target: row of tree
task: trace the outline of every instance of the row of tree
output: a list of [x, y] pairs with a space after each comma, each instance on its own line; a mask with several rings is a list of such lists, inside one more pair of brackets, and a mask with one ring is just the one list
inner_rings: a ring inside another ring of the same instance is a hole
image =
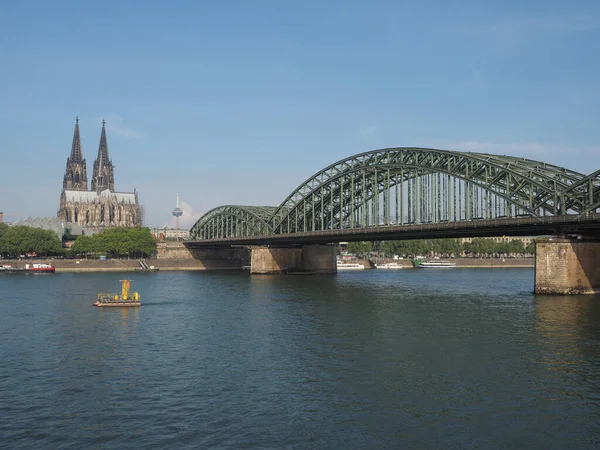
[[148, 257], [156, 252], [156, 242], [148, 228], [128, 228], [122, 227], [108, 228], [103, 231], [92, 236], [81, 236], [77, 238], [71, 249], [63, 248], [62, 241], [55, 232], [38, 228], [23, 226], [10, 226], [0, 222], [0, 255], [6, 258], [15, 258], [26, 255], [49, 256], [89, 256], [106, 255], [114, 257]]
[[129, 257], [146, 257], [152, 255], [156, 250], [156, 242], [149, 229], [140, 227], [134, 228], [117, 227], [106, 229], [100, 233], [90, 236], [80, 236], [74, 243], [71, 249], [71, 254], [81, 256], [96, 255], [103, 254], [118, 258], [126, 256]]
[[[526, 246], [522, 240], [518, 239], [498, 242], [492, 239], [482, 238], [476, 238], [469, 242], [462, 243], [457, 239], [434, 239], [391, 241], [385, 241], [381, 242], [379, 253], [386, 256], [398, 255], [403, 256], [429, 255], [450, 256], [470, 255], [480, 257], [522, 255], [532, 255], [535, 250], [534, 244], [530, 243]], [[373, 250], [373, 242], [350, 242], [347, 247], [349, 252], [357, 255], [368, 256]]]
[[23, 226], [9, 226], [4, 223], [0, 223], [0, 255], [10, 258], [15, 258], [23, 255], [34, 254], [42, 256], [57, 255], [61, 255], [64, 251], [61, 241], [55, 232], [38, 228]]

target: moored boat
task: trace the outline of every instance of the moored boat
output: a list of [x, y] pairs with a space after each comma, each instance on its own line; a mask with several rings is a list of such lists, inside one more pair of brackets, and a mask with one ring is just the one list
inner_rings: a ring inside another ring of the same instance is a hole
[[392, 262], [392, 263], [375, 264], [376, 269], [400, 269], [404, 268], [400, 264]]
[[132, 280], [125, 279], [121, 280], [122, 288], [121, 294], [103, 293], [99, 293], [96, 302], [92, 305], [99, 307], [120, 307], [141, 306], [140, 296], [138, 292], [129, 292], [131, 282]]
[[362, 264], [354, 263], [346, 263], [342, 261], [337, 261], [337, 270], [364, 270], [365, 268], [366, 267]]
[[36, 263], [32, 264], [25, 264], [25, 269], [24, 267], [25, 272], [42, 273], [55, 273], [55, 267], [52, 266], [48, 264]]
[[456, 268], [456, 263], [454, 262], [439, 260], [436, 260], [432, 261], [423, 261], [418, 264], [415, 265], [415, 267], [422, 268]]

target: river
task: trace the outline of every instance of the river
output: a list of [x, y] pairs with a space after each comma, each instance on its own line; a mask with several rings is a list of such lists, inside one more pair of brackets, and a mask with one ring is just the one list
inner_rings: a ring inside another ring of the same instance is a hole
[[121, 274], [106, 273], [38, 275], [0, 274], [0, 441], [5, 448], [345, 448], [586, 448], [600, 445], [600, 296], [555, 297], [533, 296], [533, 269], [368, 270], [327, 276], [252, 276], [243, 272], [166, 272], [133, 274], [132, 289], [140, 291], [143, 307], [128, 309], [102, 309], [91, 306], [98, 291], [119, 291]]

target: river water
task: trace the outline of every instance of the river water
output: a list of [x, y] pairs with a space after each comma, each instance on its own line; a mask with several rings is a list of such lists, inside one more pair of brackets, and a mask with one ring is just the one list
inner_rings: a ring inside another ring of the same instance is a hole
[[600, 445], [600, 296], [552, 297], [533, 296], [533, 269], [426, 269], [392, 271], [369, 270], [326, 276], [253, 276], [239, 272], [166, 272], [134, 274], [132, 286], [141, 293], [143, 305], [140, 309], [102, 309], [91, 306], [97, 291], [119, 291], [121, 274], [0, 275], [0, 448], [365, 448], [589, 448]]

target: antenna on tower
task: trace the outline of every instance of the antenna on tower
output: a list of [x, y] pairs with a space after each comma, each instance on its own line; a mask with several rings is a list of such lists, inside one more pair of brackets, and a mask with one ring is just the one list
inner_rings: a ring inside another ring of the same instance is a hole
[[172, 212], [172, 214], [175, 218], [175, 226], [178, 231], [180, 227], [179, 224], [179, 218], [183, 215], [183, 211], [182, 210], [179, 206], [179, 195], [177, 192], [176, 197], [176, 207]]

